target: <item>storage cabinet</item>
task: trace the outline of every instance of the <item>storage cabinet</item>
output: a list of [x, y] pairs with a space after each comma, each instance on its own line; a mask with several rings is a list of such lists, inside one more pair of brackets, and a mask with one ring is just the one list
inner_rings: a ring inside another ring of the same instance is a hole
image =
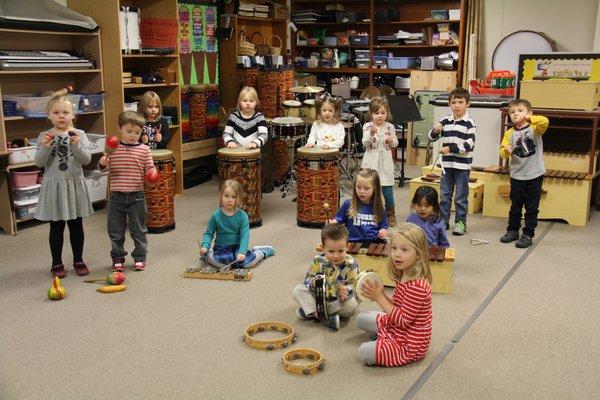
[[[170, 19], [177, 21], [177, 0], [68, 0], [69, 8], [91, 17], [101, 26], [102, 44], [102, 58], [104, 62], [104, 82], [107, 93], [106, 104], [106, 117], [109, 134], [117, 134], [117, 117], [125, 108], [125, 97], [138, 96], [149, 90], [155, 91], [160, 97], [163, 106], [173, 106], [177, 108], [177, 122], [181, 121], [181, 110], [179, 84], [179, 52], [176, 45], [173, 53], [166, 55], [144, 54], [122, 54], [120, 43], [119, 20], [119, 7], [123, 6], [136, 7], [140, 10], [140, 18]], [[174, 153], [176, 170], [175, 177], [175, 192], [180, 195], [183, 191], [183, 168], [181, 130], [179, 124], [170, 126], [171, 139], [168, 144], [168, 149]], [[153, 84], [123, 83], [123, 72], [159, 71], [172, 71], [162, 75], [166, 82]], [[171, 75], [172, 79], [163, 75]]]
[[[101, 93], [104, 89], [102, 76], [101, 37], [100, 32], [65, 32], [12, 29], [0, 29], [0, 50], [52, 50], [57, 51], [74, 50], [97, 63], [94, 69], [58, 69], [0, 70], [0, 96], [11, 98], [15, 96], [34, 95], [46, 90], [57, 90], [71, 84], [76, 93]], [[13, 201], [10, 174], [15, 171], [24, 171], [36, 169], [32, 160], [28, 161], [17, 158], [29, 156], [26, 151], [11, 154], [13, 161], [27, 161], [4, 165], [0, 175], [0, 227], [5, 233], [16, 234], [18, 223], [31, 219], [35, 204], [18, 205]], [[31, 97], [29, 101], [29, 113], [4, 117], [4, 111], [0, 106], [0, 153], [9, 153], [8, 146], [9, 142], [36, 138], [40, 132], [51, 127], [43, 112], [38, 114], [37, 111], [45, 109], [45, 103], [36, 105], [37, 98]], [[100, 107], [77, 113], [75, 126], [89, 133], [104, 135], [106, 131], [104, 109]], [[81, 96], [73, 96], [79, 100]]]
[[[310, 43], [298, 45], [298, 33], [292, 33], [291, 42], [293, 56], [308, 55], [312, 52], [319, 52], [324, 48], [336, 48], [349, 53], [350, 57], [355, 58], [355, 51], [367, 50], [370, 55], [370, 62], [363, 68], [349, 67], [335, 68], [296, 68], [297, 72], [348, 74], [361, 74], [371, 84], [378, 75], [396, 75], [407, 76], [416, 68], [415, 59], [422, 56], [435, 56], [452, 51], [458, 52], [458, 61], [455, 69], [457, 73], [457, 81], [459, 85], [463, 66], [464, 34], [466, 19], [466, 0], [428, 1], [400, 0], [393, 2], [386, 2], [374, 0], [365, 1], [339, 0], [335, 2], [344, 6], [344, 11], [356, 16], [364, 15], [367, 22], [356, 18], [356, 22], [344, 22], [349, 19], [339, 18], [334, 22], [314, 22], [296, 23], [299, 29], [305, 30], [310, 35], [317, 29], [326, 29], [326, 36], [333, 36], [337, 32], [343, 32], [349, 30], [363, 31], [369, 33], [368, 40], [358, 44], [351, 41], [345, 44], [330, 45]], [[400, 30], [413, 33], [423, 32], [427, 38], [427, 44], [386, 44], [378, 40], [378, 36], [390, 36]], [[458, 44], [433, 45], [429, 39], [438, 28], [438, 24], [446, 24], [457, 36]], [[324, 10], [324, 3], [320, 1], [298, 0], [292, 2], [292, 12], [305, 9]], [[435, 20], [431, 19], [436, 10], [451, 10], [460, 10], [460, 19], [452, 20], [447, 19]], [[384, 53], [392, 56], [391, 63], [378, 60]]]

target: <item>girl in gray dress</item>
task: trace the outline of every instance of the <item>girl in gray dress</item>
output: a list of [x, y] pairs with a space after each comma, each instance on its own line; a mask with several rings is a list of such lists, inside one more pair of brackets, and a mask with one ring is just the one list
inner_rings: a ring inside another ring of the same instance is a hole
[[38, 220], [50, 221], [50, 231], [49, 240], [52, 257], [52, 264], [51, 271], [52, 275], [63, 279], [67, 274], [62, 261], [63, 236], [65, 224], [69, 225], [70, 240], [73, 253], [74, 269], [79, 276], [88, 275], [89, 271], [82, 257], [84, 242], [84, 234], [82, 222], [82, 218], [91, 215], [93, 211], [83, 174], [82, 166], [88, 164], [92, 158], [89, 149], [89, 142], [85, 133], [73, 127], [74, 111], [75, 107], [66, 95], [52, 97], [48, 103], [48, 117], [54, 128], [39, 134], [35, 158], [35, 164], [39, 167], [44, 167], [44, 177], [35, 216]]

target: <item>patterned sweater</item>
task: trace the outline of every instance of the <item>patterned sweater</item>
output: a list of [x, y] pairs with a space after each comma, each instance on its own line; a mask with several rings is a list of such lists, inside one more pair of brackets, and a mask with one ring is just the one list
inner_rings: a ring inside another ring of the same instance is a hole
[[463, 170], [470, 170], [472, 161], [472, 151], [474, 150], [476, 130], [476, 126], [473, 120], [469, 116], [466, 112], [461, 118], [455, 119], [453, 115], [446, 116], [439, 121], [443, 128], [442, 132], [438, 133], [433, 130], [428, 134], [430, 141], [437, 141], [441, 136], [442, 140], [441, 148], [446, 146], [450, 148], [450, 152], [441, 157], [441, 161], [444, 168], [453, 168]]
[[119, 146], [110, 155], [110, 164], [106, 167], [109, 171], [110, 192], [123, 192], [128, 193], [133, 192], [144, 191], [144, 186], [145, 174], [152, 170], [156, 171], [149, 147], [141, 143], [131, 144], [127, 144], [123, 142], [119, 142]]
[[223, 137], [225, 145], [232, 141], [243, 146], [254, 142], [260, 149], [268, 139], [268, 131], [264, 115], [257, 111], [252, 117], [248, 118], [244, 117], [239, 110], [235, 110], [228, 118], [224, 131]]
[[314, 257], [311, 265], [305, 276], [304, 285], [310, 288], [311, 280], [317, 275], [324, 275], [326, 283], [326, 297], [327, 301], [332, 302], [338, 300], [337, 292], [339, 285], [345, 285], [348, 291], [348, 298], [353, 297], [355, 292], [359, 267], [353, 257], [347, 255], [341, 264], [337, 266], [326, 260], [325, 256], [322, 254]]
[[432, 305], [431, 288], [427, 280], [422, 279], [396, 283], [392, 299], [394, 307], [389, 315], [384, 313], [377, 315], [377, 330], [376, 361], [378, 365], [389, 366], [398, 366], [423, 359], [428, 351], [431, 339]]

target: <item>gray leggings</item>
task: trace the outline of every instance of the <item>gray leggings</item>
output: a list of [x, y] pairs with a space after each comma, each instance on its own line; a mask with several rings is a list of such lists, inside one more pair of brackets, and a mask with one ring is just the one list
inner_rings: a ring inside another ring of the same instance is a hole
[[[358, 328], [370, 333], [377, 334], [377, 316], [382, 312], [372, 311], [368, 312], [364, 312], [358, 315], [356, 319]], [[357, 354], [360, 361], [368, 365], [376, 365], [376, 347], [377, 341], [373, 340], [361, 344], [357, 350]]]

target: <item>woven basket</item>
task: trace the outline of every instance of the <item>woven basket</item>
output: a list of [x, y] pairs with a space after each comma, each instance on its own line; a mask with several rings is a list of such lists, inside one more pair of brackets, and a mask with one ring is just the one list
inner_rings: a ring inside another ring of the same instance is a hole
[[[273, 35], [272, 37], [267, 40], [267, 44], [269, 47], [269, 54], [276, 55], [281, 55], [282, 45], [282, 41], [280, 37], [276, 35]], [[276, 38], [279, 42], [279, 47], [275, 47], [271, 45], [273, 44], [273, 39], [275, 39]]]
[[[269, 46], [265, 43], [263, 35], [259, 32], [257, 31], [252, 34], [250, 38], [250, 42], [255, 46], [256, 52], [257, 55], [264, 56], [268, 54], [269, 52]], [[254, 43], [254, 36], [258, 36], [260, 43]]]
[[253, 56], [256, 54], [256, 50], [255, 45], [250, 42], [246, 41], [245, 31], [242, 29], [240, 32], [237, 52], [239, 56], [240, 55]]

